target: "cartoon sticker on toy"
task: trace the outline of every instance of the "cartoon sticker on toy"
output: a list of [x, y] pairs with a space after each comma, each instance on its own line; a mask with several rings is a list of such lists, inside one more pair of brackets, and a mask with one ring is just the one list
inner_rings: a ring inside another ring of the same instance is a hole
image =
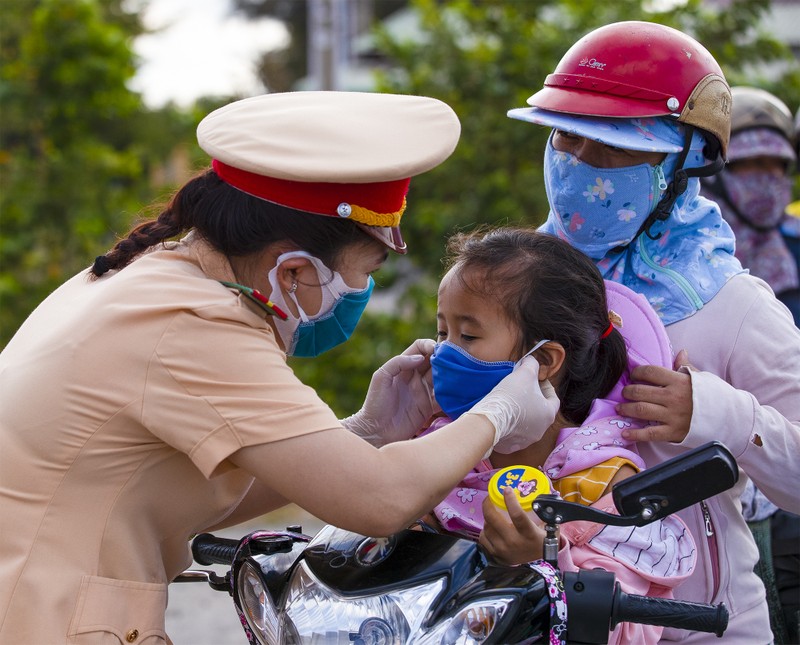
[[531, 510], [532, 501], [541, 494], [549, 494], [551, 490], [550, 481], [544, 473], [536, 468], [528, 466], [511, 466], [502, 469], [493, 475], [489, 483], [489, 496], [495, 504], [504, 509], [506, 508], [503, 493], [504, 488], [510, 488], [514, 491], [524, 510]]

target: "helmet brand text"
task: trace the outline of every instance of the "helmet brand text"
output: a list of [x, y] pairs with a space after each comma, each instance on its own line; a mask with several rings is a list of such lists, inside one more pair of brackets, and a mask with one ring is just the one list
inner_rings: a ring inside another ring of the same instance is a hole
[[594, 58], [584, 58], [580, 61], [579, 65], [601, 70], [605, 68], [606, 64], [598, 61]]

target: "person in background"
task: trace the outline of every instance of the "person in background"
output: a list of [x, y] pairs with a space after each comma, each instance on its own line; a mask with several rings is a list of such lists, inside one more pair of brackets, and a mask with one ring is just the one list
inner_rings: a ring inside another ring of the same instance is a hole
[[[772, 503], [794, 513], [800, 511], [800, 464], [795, 456], [800, 453], [800, 333], [789, 312], [764, 281], [746, 272], [734, 254], [734, 237], [717, 204], [699, 195], [700, 179], [721, 171], [728, 151], [731, 114], [731, 91], [716, 60], [698, 41], [679, 31], [656, 23], [629, 21], [599, 27], [574, 43], [528, 103], [530, 107], [509, 110], [509, 117], [552, 128], [544, 157], [546, 191], [551, 210], [540, 230], [561, 237], [593, 259], [604, 277], [644, 295], [663, 320], [676, 357], [673, 370], [654, 365], [637, 367], [623, 393], [626, 401], [616, 407], [620, 414], [650, 422], [645, 427], [625, 429], [623, 436], [635, 441], [648, 468], [713, 439], [724, 443], [736, 458], [743, 475], [732, 489], [681, 512], [698, 546], [697, 567], [675, 590], [676, 599], [727, 604], [730, 614], [725, 642], [767, 645], [773, 641], [763, 583], [754, 572], [759, 553], [741, 512], [740, 497], [750, 478]], [[716, 643], [713, 635], [665, 629], [661, 642]]]
[[[494, 450], [434, 509], [427, 522], [453, 534], [480, 541], [487, 552], [508, 565], [541, 560], [545, 533], [536, 515], [524, 513], [513, 495], [506, 503], [519, 533], [514, 544], [497, 544], [505, 537], [484, 529], [484, 515], [502, 517], [503, 511], [489, 499], [488, 483], [499, 468], [518, 465], [534, 466], [545, 473], [553, 489], [564, 499], [615, 513], [610, 488], [645, 467], [635, 445], [621, 437], [622, 430], [637, 423], [616, 413], [615, 409], [633, 366], [652, 363], [671, 367], [672, 355], [664, 326], [643, 297], [614, 282], [605, 283], [591, 260], [562, 240], [530, 229], [502, 228], [452, 236], [448, 243], [447, 271], [438, 288], [437, 343], [431, 358], [434, 395], [443, 412], [420, 436], [427, 436], [454, 422], [486, 394], [523, 357], [531, 352], [539, 362], [539, 380], [552, 383], [561, 404], [556, 420], [536, 443], [507, 455]], [[640, 528], [567, 523], [560, 527], [559, 567], [565, 571], [600, 568], [613, 572], [625, 592], [671, 599], [671, 590], [692, 572], [697, 549], [683, 521], [672, 516]], [[609, 643], [656, 644], [664, 628], [623, 622], [610, 634]]]
[[[750, 273], [764, 280], [792, 313], [795, 325], [800, 326], [800, 256], [790, 248], [790, 239], [800, 220], [786, 213], [792, 194], [792, 175], [796, 167], [795, 128], [790, 110], [780, 99], [762, 89], [741, 86], [732, 88], [732, 122], [727, 164], [719, 174], [701, 180], [701, 194], [717, 202], [724, 218], [731, 227], [736, 237], [735, 255]], [[778, 508], [749, 480], [742, 498], [743, 513], [759, 548], [760, 557], [757, 571], [765, 585], [770, 611], [770, 622], [777, 643], [800, 642], [798, 615], [800, 611], [800, 516]]]
[[427, 97], [337, 92], [299, 92], [251, 97], [214, 110], [198, 125], [198, 140], [213, 164], [180, 188], [158, 218], [140, 223], [112, 249], [52, 293], [22, 325], [0, 356], [0, 643], [167, 643], [164, 625], [168, 583], [191, 563], [188, 539], [201, 531], [235, 525], [293, 501], [324, 521], [370, 535], [387, 535], [405, 527], [443, 498], [492, 446], [513, 450], [536, 440], [551, 425], [559, 402], [539, 389], [537, 361], [531, 356], [460, 420], [430, 437], [406, 442], [434, 411], [428, 358], [434, 341], [419, 341], [375, 372], [362, 410], [340, 421], [312, 389], [300, 382], [286, 363], [287, 355], [313, 357], [349, 339], [369, 299], [377, 272], [390, 251], [406, 252], [399, 226], [411, 177], [439, 165], [454, 150], [460, 133], [459, 121], [448, 105]]
[[800, 260], [792, 254], [781, 228], [787, 218], [786, 210], [792, 199], [792, 177], [797, 159], [794, 147], [794, 126], [791, 113], [786, 105], [775, 96], [761, 89], [741, 86], [732, 88], [732, 122], [727, 164], [722, 171], [701, 181], [701, 194], [718, 203], [724, 218], [733, 230], [736, 238], [735, 255], [746, 269], [769, 284], [777, 296], [791, 310], [796, 325], [800, 326]]
[[[781, 231], [785, 243], [795, 260], [798, 266], [800, 266], [800, 194], [797, 198], [788, 205], [786, 211], [786, 216], [781, 223]], [[794, 120], [794, 131], [793, 144], [796, 159], [800, 160], [800, 108], [798, 108]], [[796, 163], [795, 168], [796, 176], [800, 168], [800, 164]], [[795, 321], [799, 326], [798, 317], [795, 313]]]

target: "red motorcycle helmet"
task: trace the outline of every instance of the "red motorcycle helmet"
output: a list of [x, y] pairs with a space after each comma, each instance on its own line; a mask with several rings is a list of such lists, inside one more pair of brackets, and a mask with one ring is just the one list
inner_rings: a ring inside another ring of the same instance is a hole
[[527, 104], [540, 109], [583, 116], [629, 118], [671, 116], [713, 135], [719, 142], [723, 158], [727, 154], [730, 132], [732, 99], [730, 88], [719, 65], [705, 47], [689, 36], [677, 30], [660, 24], [638, 21], [625, 21], [607, 25], [594, 30], [575, 43], [562, 58], [554, 72], [546, 77], [544, 87], [529, 98]]

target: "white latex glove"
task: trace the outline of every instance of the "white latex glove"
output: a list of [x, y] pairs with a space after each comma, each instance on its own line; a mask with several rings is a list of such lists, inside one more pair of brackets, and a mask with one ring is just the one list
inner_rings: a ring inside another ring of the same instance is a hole
[[429, 339], [418, 339], [400, 355], [389, 360], [373, 374], [365, 401], [360, 411], [353, 415], [341, 420], [342, 425], [352, 432], [378, 447], [390, 443], [411, 438], [418, 432], [434, 413], [440, 410], [433, 397], [432, 378], [429, 358], [433, 351], [435, 343]]
[[551, 426], [560, 407], [560, 402], [552, 385], [546, 380], [540, 384], [538, 380], [539, 362], [530, 354], [517, 364], [511, 374], [507, 376], [480, 401], [464, 414], [479, 414], [485, 416], [495, 428], [494, 450], [504, 454], [511, 453], [526, 447], [542, 438], [547, 429]]

